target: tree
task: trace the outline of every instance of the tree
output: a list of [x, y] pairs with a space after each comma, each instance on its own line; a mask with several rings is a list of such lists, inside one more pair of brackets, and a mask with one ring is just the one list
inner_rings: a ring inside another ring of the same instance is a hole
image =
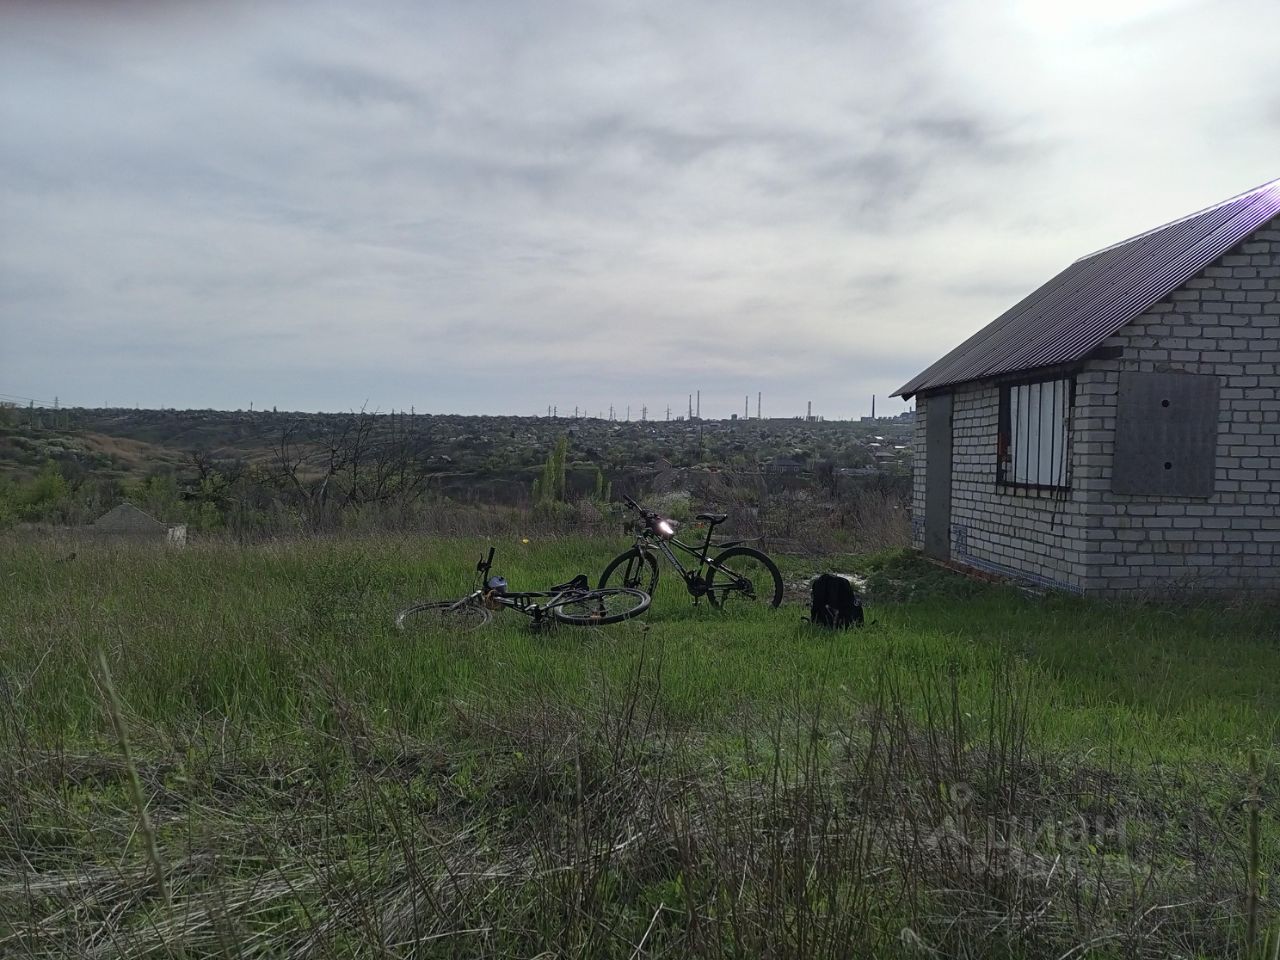
[[318, 530], [334, 525], [345, 512], [374, 504], [415, 502], [427, 493], [428, 477], [425, 452], [415, 450], [411, 438], [392, 421], [384, 428], [376, 416], [363, 411], [329, 423], [323, 435], [313, 440], [302, 434], [306, 421], [299, 419], [285, 425], [272, 449], [275, 484], [292, 503], [309, 529]]
[[176, 520], [183, 512], [180, 505], [180, 492], [176, 477], [170, 473], [154, 473], [135, 486], [131, 493], [140, 508], [160, 519], [169, 522]]
[[547, 458], [540, 478], [534, 482], [533, 494], [535, 505], [562, 503], [566, 501], [566, 464], [568, 448], [567, 438], [562, 436]]
[[70, 510], [71, 488], [55, 461], [48, 460], [37, 475], [27, 484], [14, 487], [11, 496], [13, 510], [20, 519], [31, 521], [54, 521], [63, 518]]

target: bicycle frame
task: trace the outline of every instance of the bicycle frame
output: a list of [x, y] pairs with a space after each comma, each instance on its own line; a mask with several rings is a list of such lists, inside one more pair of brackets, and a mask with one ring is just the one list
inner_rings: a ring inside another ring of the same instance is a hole
[[489, 576], [495, 551], [491, 546], [487, 556], [476, 564], [480, 582], [478, 587], [460, 599], [416, 602], [399, 610], [395, 618], [396, 628], [404, 630], [406, 622], [423, 623], [430, 619], [441, 622], [441, 618], [460, 617], [461, 629], [467, 629], [490, 622], [493, 611], [505, 608], [515, 610], [529, 618], [535, 628], [554, 622], [578, 626], [598, 626], [617, 623], [643, 614], [650, 607], [651, 597], [647, 592], [633, 588], [591, 589], [586, 574], [580, 574], [567, 583], [558, 584], [541, 591], [508, 591], [505, 578]]
[[[641, 528], [635, 539], [636, 547], [643, 550], [655, 550], [663, 555], [680, 573], [687, 586], [703, 581], [703, 570], [714, 569], [731, 575], [733, 573], [714, 561], [709, 555], [714, 533], [714, 525], [708, 525], [707, 536], [701, 548], [686, 543], [673, 536], [668, 539], [657, 535], [645, 524]], [[673, 545], [698, 560], [697, 566], [691, 569], [686, 568], [674, 550]], [[741, 539], [716, 544], [717, 549], [723, 549], [742, 544]]]
[[[488, 598], [481, 596], [481, 601], [495, 603], [503, 607], [513, 609], [532, 618], [535, 623], [541, 622], [549, 610], [559, 601], [586, 592], [573, 589], [572, 590], [507, 593]], [[534, 602], [545, 598], [546, 604]]]
[[[494, 593], [486, 588], [496, 548], [490, 547], [487, 557], [476, 564], [482, 587], [461, 600], [458, 604], [483, 604], [495, 609], [502, 607], [514, 610], [531, 618], [536, 627], [547, 621], [549, 610], [563, 599], [590, 592], [574, 586], [544, 591]], [[537, 603], [538, 600], [546, 600], [546, 603]]]

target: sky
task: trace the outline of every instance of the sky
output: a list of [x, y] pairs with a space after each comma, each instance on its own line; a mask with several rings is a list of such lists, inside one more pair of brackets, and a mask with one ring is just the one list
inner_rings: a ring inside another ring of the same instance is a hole
[[1080, 256], [1280, 176], [1280, 5], [1271, 0], [855, 0], [851, 2], [435, 2], [0, 0], [0, 396], [87, 406], [545, 414], [681, 414], [697, 389], [704, 417], [763, 410], [764, 415], [844, 418], [909, 409], [891, 391]]

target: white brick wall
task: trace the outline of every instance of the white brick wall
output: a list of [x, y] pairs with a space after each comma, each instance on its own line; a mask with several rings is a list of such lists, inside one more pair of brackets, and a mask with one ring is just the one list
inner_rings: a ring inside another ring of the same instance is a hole
[[996, 470], [999, 388], [991, 383], [959, 385], [953, 397], [953, 467], [951, 513], [951, 542], [953, 559], [1015, 570], [1079, 590], [1083, 585], [1085, 539], [1080, 530], [1083, 496], [1075, 489], [1056, 493], [996, 484]]
[[[1088, 466], [1077, 465], [1082, 485], [1092, 492], [1086, 503], [1087, 571], [1084, 586], [1090, 594], [1117, 595], [1150, 589], [1280, 589], [1280, 381], [1280, 224], [1273, 222], [1125, 327], [1102, 345], [1123, 350], [1120, 359], [1088, 362], [1077, 379], [1077, 400], [1088, 416], [1077, 431], [1076, 444], [1089, 444], [1098, 453]], [[1214, 493], [1208, 498], [1123, 496], [1110, 491], [1118, 378], [1122, 371], [1198, 373], [1218, 375], [1220, 394]]]
[[917, 549], [924, 549], [924, 526], [927, 452], [926, 443], [927, 398], [919, 394], [915, 399], [915, 417], [914, 422], [912, 467], [913, 473], [912, 522], [912, 545]]

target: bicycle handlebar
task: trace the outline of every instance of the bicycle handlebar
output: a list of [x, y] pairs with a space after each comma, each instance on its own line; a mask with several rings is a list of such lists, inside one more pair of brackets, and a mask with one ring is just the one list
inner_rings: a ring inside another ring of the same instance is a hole
[[674, 524], [657, 513], [647, 510], [629, 496], [624, 495], [622, 500], [639, 514], [648, 533], [659, 537], [664, 540], [669, 539], [674, 535]]
[[658, 516], [656, 514], [646, 510], [637, 502], [629, 496], [624, 495], [623, 500], [628, 506], [638, 512], [644, 519], [649, 520]]

